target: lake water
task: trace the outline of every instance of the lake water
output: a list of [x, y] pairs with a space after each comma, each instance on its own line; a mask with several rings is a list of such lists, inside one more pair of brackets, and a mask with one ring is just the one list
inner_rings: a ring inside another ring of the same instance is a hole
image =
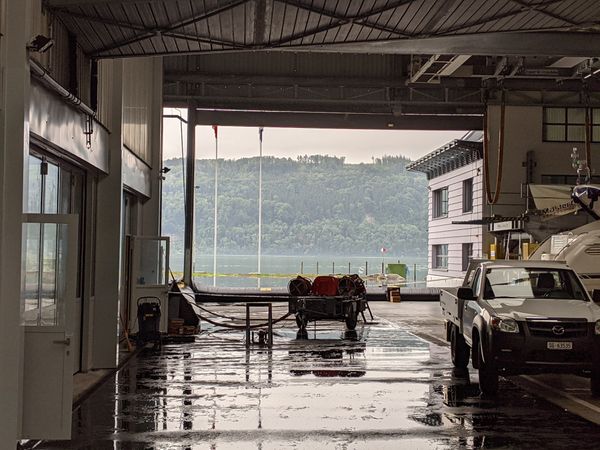
[[[427, 272], [427, 257], [406, 257], [402, 258], [392, 257], [354, 257], [332, 256], [290, 256], [262, 255], [262, 274], [288, 274], [294, 276], [301, 273], [310, 275], [335, 273], [340, 274], [357, 273], [363, 277], [367, 274], [382, 273], [382, 261], [386, 272], [388, 263], [403, 263], [408, 265], [407, 281], [411, 286], [414, 280], [418, 282], [415, 286], [423, 286]], [[251, 274], [257, 272], [257, 255], [217, 255], [217, 273], [222, 275], [231, 274]], [[216, 285], [222, 287], [258, 287], [258, 279], [254, 277], [232, 276], [217, 276]], [[213, 255], [198, 255], [195, 260], [194, 273], [204, 272], [212, 275], [213, 263]], [[260, 287], [286, 287], [290, 277], [262, 277], [260, 281]], [[213, 286], [213, 276], [196, 276], [195, 281], [198, 286], [207, 285]], [[182, 258], [173, 257], [171, 263], [173, 270], [180, 271], [182, 266]]]

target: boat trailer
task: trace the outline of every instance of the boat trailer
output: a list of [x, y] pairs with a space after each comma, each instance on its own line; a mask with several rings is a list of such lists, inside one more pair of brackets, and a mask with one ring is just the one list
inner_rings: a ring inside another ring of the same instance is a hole
[[364, 311], [368, 308], [368, 304], [365, 298], [361, 296], [303, 296], [289, 299], [289, 312], [295, 315], [300, 335], [305, 333], [308, 322], [322, 320], [333, 320], [345, 322], [346, 326], [349, 330], [355, 330], [357, 323], [359, 314], [362, 314], [364, 320]]

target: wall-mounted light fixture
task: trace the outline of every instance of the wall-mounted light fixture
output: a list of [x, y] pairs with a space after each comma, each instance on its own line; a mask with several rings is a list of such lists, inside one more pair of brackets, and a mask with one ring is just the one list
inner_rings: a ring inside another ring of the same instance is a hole
[[171, 168], [165, 166], [161, 169], [158, 171], [161, 173], [160, 178], [161, 180], [165, 180], [166, 179], [164, 175], [171, 171]]
[[39, 52], [40, 53], [44, 53], [50, 49], [54, 44], [54, 40], [46, 36], [42, 35], [38, 35], [32, 39], [27, 45], [27, 49], [31, 51]]

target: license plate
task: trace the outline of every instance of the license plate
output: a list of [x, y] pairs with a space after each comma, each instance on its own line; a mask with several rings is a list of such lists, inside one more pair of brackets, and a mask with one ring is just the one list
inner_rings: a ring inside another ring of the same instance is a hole
[[572, 350], [573, 346], [573, 342], [547, 342], [547, 348], [551, 350]]

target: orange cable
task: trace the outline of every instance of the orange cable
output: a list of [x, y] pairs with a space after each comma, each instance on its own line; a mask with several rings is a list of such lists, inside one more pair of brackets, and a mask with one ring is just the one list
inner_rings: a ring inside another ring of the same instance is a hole
[[505, 110], [504, 93], [502, 93], [501, 109], [500, 114], [500, 123], [497, 164], [496, 187], [493, 196], [491, 190], [489, 172], [489, 152], [487, 104], [484, 115], [484, 134], [483, 139], [484, 161], [484, 174], [487, 200], [490, 205], [496, 204], [499, 199], [502, 179], [504, 145], [505, 123]]

